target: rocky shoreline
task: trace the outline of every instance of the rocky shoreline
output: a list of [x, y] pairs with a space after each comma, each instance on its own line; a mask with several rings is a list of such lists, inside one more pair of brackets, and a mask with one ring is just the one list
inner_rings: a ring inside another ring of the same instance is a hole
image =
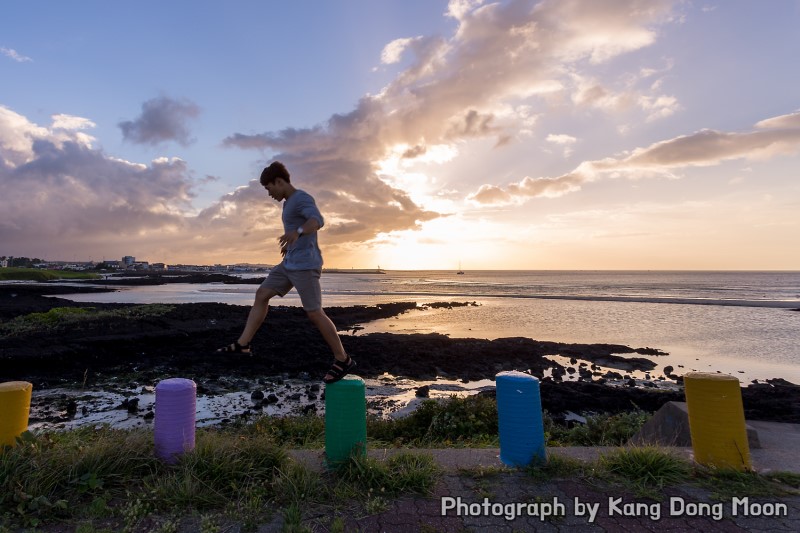
[[[15, 318], [56, 308], [91, 308], [91, 312], [127, 310], [144, 307], [131, 304], [103, 304], [74, 302], [45, 294], [103, 291], [108, 289], [40, 284], [0, 285], [0, 381], [30, 380], [38, 390], [59, 387], [102, 388], [112, 382], [150, 385], [163, 378], [178, 375], [192, 378], [209, 394], [236, 387], [237, 381], [252, 383], [278, 376], [308, 381], [309, 388], [321, 378], [330, 363], [330, 353], [324, 341], [298, 307], [271, 307], [267, 325], [260, 330], [253, 342], [255, 355], [246, 357], [218, 354], [213, 351], [237, 338], [250, 307], [215, 303], [177, 304], [150, 309], [157, 311], [132, 318], [123, 312], [99, 318], [40, 328], [34, 333], [9, 331]], [[662, 353], [652, 348], [637, 348], [608, 344], [570, 344], [542, 342], [526, 338], [479, 339], [453, 338], [436, 334], [358, 334], [360, 324], [397, 315], [417, 307], [414, 302], [381, 305], [325, 308], [340, 332], [344, 346], [358, 360], [358, 375], [376, 380], [387, 373], [400, 379], [431, 380], [443, 376], [465, 382], [492, 378], [501, 370], [525, 370], [541, 378], [542, 404], [549, 412], [619, 412], [637, 408], [655, 412], [664, 402], [684, 399], [681, 387], [657, 388], [652, 384], [681, 381], [666, 368], [667, 375], [654, 376], [649, 381], [613, 380], [616, 376], [598, 372], [599, 366], [618, 368], [620, 378], [630, 370], [650, 371], [656, 366], [652, 359]], [[747, 419], [800, 423], [800, 387], [776, 378], [742, 388]], [[555, 355], [569, 358], [580, 365], [564, 366], [545, 357]], [[563, 380], [569, 372], [577, 381]], [[470, 304], [447, 302], [441, 306]]]

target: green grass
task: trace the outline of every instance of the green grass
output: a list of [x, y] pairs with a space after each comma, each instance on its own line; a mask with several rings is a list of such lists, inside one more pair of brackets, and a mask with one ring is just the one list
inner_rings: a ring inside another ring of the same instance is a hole
[[252, 423], [239, 422], [231, 428], [253, 438], [267, 438], [284, 447], [306, 449], [324, 447], [324, 418], [314, 415], [306, 415], [295, 417], [280, 417], [264, 416], [257, 419]]
[[354, 456], [337, 469], [337, 474], [345, 481], [366, 489], [370, 493], [378, 494], [382, 496], [394, 496], [404, 493], [429, 494], [439, 473], [439, 469], [434, 460], [429, 456], [416, 454], [408, 452], [402, 452], [391, 457], [386, 461], [379, 461], [368, 457]]
[[499, 445], [498, 436], [498, 425], [496, 401], [492, 398], [483, 396], [471, 396], [463, 398], [453, 396], [443, 401], [426, 400], [413, 412], [405, 417], [397, 419], [382, 419], [375, 417], [368, 419], [367, 432], [373, 444], [386, 446], [433, 447], [495, 447]]
[[545, 462], [535, 462], [524, 469], [532, 477], [538, 481], [547, 481], [555, 479], [584, 478], [592, 477], [596, 472], [596, 464], [592, 462], [586, 462], [567, 456], [549, 453]]
[[0, 268], [0, 280], [4, 281], [11, 280], [25, 280], [41, 282], [63, 279], [97, 279], [101, 276], [95, 273], [66, 271], [62, 270], [46, 270], [30, 268], [10, 267], [12, 268]]
[[[430, 495], [442, 472], [430, 456], [403, 450], [385, 461], [356, 455], [334, 470], [318, 471], [290, 459], [285, 447], [314, 446], [321, 451], [324, 426], [320, 417], [266, 417], [248, 425], [197, 430], [195, 449], [170, 466], [154, 457], [153, 433], [149, 430], [116, 430], [105, 427], [22, 435], [16, 447], [0, 451], [0, 531], [41, 527], [57, 523], [69, 524], [82, 531], [176, 531], [182, 518], [195, 515], [201, 531], [225, 531], [225, 524], [238, 523], [248, 532], [278, 515], [283, 515], [287, 531], [309, 531], [306, 525], [320, 518], [383, 512], [394, 498], [406, 494]], [[574, 479], [603, 490], [631, 492], [636, 496], [662, 500], [665, 487], [686, 484], [699, 485], [716, 498], [729, 499], [734, 496], [771, 497], [800, 493], [800, 475], [783, 472], [760, 475], [754, 473], [699, 467], [661, 447], [627, 447], [613, 450], [595, 461], [584, 462], [551, 452], [545, 462], [523, 469], [537, 483], [558, 479]], [[489, 410], [483, 402], [452, 400], [426, 409], [417, 423], [427, 422], [429, 426], [451, 428], [445, 439], [463, 438], [464, 426], [450, 423], [453, 413], [464, 414], [466, 409]], [[510, 469], [504, 468], [461, 469], [459, 475], [472, 477], [479, 495], [491, 497]], [[342, 520], [333, 520], [331, 530], [344, 528]], [[400, 424], [400, 435], [414, 426]], [[425, 442], [434, 442], [432, 433]]]
[[630, 438], [635, 435], [651, 416], [648, 412], [636, 410], [615, 414], [601, 414], [587, 417], [586, 424], [578, 424], [572, 427], [556, 424], [546, 412], [544, 418], [544, 426], [547, 446], [620, 446], [626, 444]]
[[713, 496], [721, 500], [728, 500], [734, 497], [776, 497], [789, 494], [800, 494], [800, 475], [794, 473], [784, 472], [771, 473], [763, 475], [748, 471], [742, 471], [726, 468], [712, 468], [698, 467], [696, 475], [699, 483], [710, 490]]
[[692, 465], [686, 460], [663, 448], [648, 446], [620, 448], [600, 457], [598, 461], [599, 468], [610, 476], [612, 481], [616, 481], [632, 490], [639, 496], [651, 496], [667, 486], [690, 481], [692, 476]]
[[119, 319], [129, 321], [150, 319], [163, 316], [174, 310], [174, 306], [159, 304], [145, 304], [110, 310], [98, 310], [92, 307], [56, 307], [44, 312], [39, 312], [18, 316], [7, 322], [0, 324], [0, 338], [79, 329], [89, 329], [96, 326], [98, 322], [108, 319]]
[[[453, 396], [442, 401], [425, 400], [415, 411], [404, 417], [396, 419], [384, 419], [374, 416], [368, 417], [367, 424], [368, 445], [372, 447], [423, 447], [436, 448], [459, 447], [499, 447], [497, 409], [495, 400], [491, 397], [481, 396], [457, 397]], [[599, 415], [588, 417], [586, 425], [577, 425], [571, 428], [557, 424], [547, 415], [544, 419], [545, 436], [549, 447], [570, 446], [617, 446], [625, 444], [651, 416], [647, 412], [640, 411], [610, 415]], [[241, 422], [233, 426], [248, 435], [270, 438], [280, 445], [292, 448], [320, 448], [324, 446], [324, 420], [320, 416], [310, 415], [299, 417], [261, 417], [250, 423]]]
[[202, 512], [208, 525], [212, 522], [208, 517], [225, 515], [251, 530], [282, 509], [291, 516], [307, 511], [314, 505], [332, 508], [359, 501], [362, 508], [376, 508], [388, 498], [408, 493], [429, 494], [440, 473], [432, 458], [405, 451], [385, 461], [355, 457], [336, 471], [318, 473], [289, 459], [286, 450], [268, 435], [224, 429], [198, 429], [195, 450], [183, 455], [175, 465], [167, 465], [155, 457], [152, 431], [146, 430], [116, 430], [104, 427], [99, 429], [87, 428], [60, 433], [24, 434], [15, 447], [0, 451], [0, 528], [36, 528], [48, 523], [71, 522], [90, 532], [94, 523], [111, 524], [113, 530], [133, 531], [142, 529], [156, 519], [159, 530], [171, 531], [178, 525], [173, 516]]

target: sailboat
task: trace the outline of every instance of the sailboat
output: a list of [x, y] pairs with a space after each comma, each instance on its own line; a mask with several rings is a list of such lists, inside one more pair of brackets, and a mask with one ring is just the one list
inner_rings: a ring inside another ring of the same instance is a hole
[[460, 275], [464, 275], [464, 272], [461, 267], [461, 263], [459, 260], [459, 268], [457, 274]]

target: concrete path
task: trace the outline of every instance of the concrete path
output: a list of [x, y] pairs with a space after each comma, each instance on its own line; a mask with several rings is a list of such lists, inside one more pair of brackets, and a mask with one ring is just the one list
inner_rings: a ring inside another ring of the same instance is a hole
[[[638, 497], [620, 487], [601, 487], [582, 480], [554, 480], [541, 483], [522, 471], [507, 468], [499, 461], [499, 449], [417, 449], [412, 452], [431, 455], [443, 469], [444, 474], [431, 496], [406, 497], [386, 502], [386, 508], [372, 514], [338, 515], [345, 523], [345, 531], [382, 532], [473, 532], [582, 531], [668, 531], [673, 532], [800, 531], [800, 495], [765, 498], [747, 497], [718, 499], [709, 490], [688, 484], [665, 489], [659, 501]], [[758, 431], [762, 448], [750, 450], [754, 469], [760, 473], [779, 471], [800, 472], [800, 425], [765, 422], [750, 422]], [[614, 449], [601, 447], [548, 448], [548, 454], [566, 456], [590, 462]], [[323, 453], [318, 451], [295, 450], [290, 453], [298, 461], [315, 470], [323, 470]], [[329, 531], [335, 515], [322, 513], [303, 522], [313, 531]], [[394, 454], [409, 450], [377, 449], [367, 451], [372, 458], [385, 459]], [[282, 517], [276, 517], [274, 521], [261, 527], [260, 532], [278, 532], [283, 526]], [[692, 448], [671, 448], [690, 459]]]
[[[401, 452], [428, 454], [441, 466], [443, 473], [430, 496], [406, 496], [395, 499], [372, 499], [372, 505], [344, 501], [340, 508], [313, 506], [303, 509], [303, 531], [324, 532], [334, 531], [375, 533], [518, 532], [624, 532], [653, 531], [713, 533], [746, 531], [800, 532], [800, 493], [768, 498], [744, 495], [719, 499], [708, 489], [689, 483], [664, 489], [657, 500], [637, 496], [622, 486], [577, 478], [540, 481], [523, 471], [506, 467], [499, 461], [499, 448], [487, 449], [370, 449], [369, 456], [382, 460]], [[752, 465], [760, 473], [779, 471], [800, 472], [800, 425], [763, 422], [748, 422], [758, 430], [761, 448], [751, 450]], [[592, 461], [616, 448], [592, 447], [547, 448], [548, 454], [565, 456], [584, 461]], [[290, 450], [293, 459], [318, 472], [325, 469], [323, 452], [314, 450]], [[273, 519], [257, 528], [260, 533], [299, 531], [288, 527], [277, 508]], [[188, 518], [181, 522], [180, 533], [201, 530], [197, 518]], [[228, 523], [222, 530], [229, 533], [242, 532], [240, 524]], [[671, 448], [690, 459], [691, 447]]]
[[[414, 450], [420, 453], [430, 453], [445, 470], [431, 497], [410, 496], [387, 502], [385, 508], [371, 514], [364, 511], [351, 515], [335, 514], [345, 521], [344, 531], [400, 533], [421, 532], [505, 532], [509, 533], [535, 531], [570, 532], [668, 531], [673, 532], [800, 531], [800, 495], [765, 498], [749, 497], [718, 499], [708, 490], [689, 484], [665, 489], [659, 501], [634, 496], [621, 487], [597, 486], [585, 481], [568, 479], [539, 482], [523, 471], [499, 467], [496, 449], [466, 450]], [[303, 521], [314, 532], [332, 531], [334, 512], [322, 512]], [[557, 448], [548, 452], [590, 460], [609, 449], [600, 448]], [[258, 531], [262, 533], [282, 531], [284, 519], [276, 517], [271, 523], [263, 525]], [[318, 454], [305, 452], [293, 454], [301, 461], [313, 460]], [[374, 450], [370, 455], [387, 458], [394, 452], [386, 450]]]

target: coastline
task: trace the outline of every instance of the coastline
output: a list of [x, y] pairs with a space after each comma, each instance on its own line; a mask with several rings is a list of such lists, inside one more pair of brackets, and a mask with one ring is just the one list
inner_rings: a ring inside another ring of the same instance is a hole
[[[254, 383], [266, 386], [292, 379], [300, 380], [301, 391], [313, 388], [330, 364], [330, 350], [299, 308], [277, 306], [270, 309], [269, 327], [261, 328], [253, 342], [256, 356], [246, 357], [215, 354], [214, 350], [238, 335], [250, 306], [209, 303], [161, 305], [160, 314], [133, 320], [122, 314], [46, 332], [5, 336], [0, 351], [0, 381], [25, 380], [34, 383], [35, 390], [66, 388], [89, 390], [118, 389], [122, 383], [148, 388], [161, 379], [178, 375], [195, 379], [202, 394], [218, 395], [235, 391], [250, 394]], [[658, 349], [606, 344], [578, 344], [546, 342], [520, 337], [494, 339], [453, 338], [439, 334], [358, 333], [362, 323], [398, 316], [418, 307], [414, 301], [369, 306], [331, 307], [325, 310], [337, 326], [346, 349], [358, 362], [358, 375], [394, 386], [398, 380], [434, 381], [440, 378], [466, 383], [493, 379], [498, 371], [525, 370], [541, 378], [542, 404], [550, 413], [579, 412], [620, 412], [635, 408], [653, 412], [667, 401], [684, 401], [679, 376], [651, 374], [650, 379], [633, 379], [627, 374], [650, 372], [659, 353]], [[0, 286], [0, 320], [6, 324], [15, 317], [64, 307], [95, 311], [124, 311], [144, 306], [131, 304], [85, 304], [48, 295], [59, 290], [75, 292], [75, 288], [44, 284]], [[747, 419], [800, 423], [800, 387], [778, 379], [742, 387]], [[599, 372], [595, 364], [606, 366], [619, 364], [618, 378]], [[319, 405], [305, 394], [298, 394], [301, 409]], [[67, 419], [76, 406], [65, 405], [60, 418]], [[439, 307], [466, 306], [470, 303], [442, 302]], [[580, 365], [568, 364], [581, 359]]]

